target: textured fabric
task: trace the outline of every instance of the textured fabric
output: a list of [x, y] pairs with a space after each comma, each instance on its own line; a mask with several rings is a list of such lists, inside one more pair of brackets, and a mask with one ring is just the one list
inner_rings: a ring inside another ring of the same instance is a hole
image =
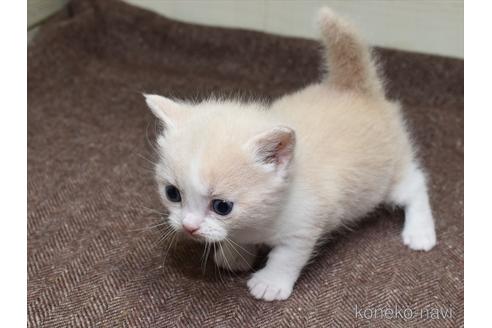
[[[49, 20], [28, 50], [28, 327], [327, 327], [332, 326], [357, 327], [460, 327], [463, 323], [463, 61], [389, 50], [377, 50], [388, 81], [389, 97], [400, 99], [420, 150], [420, 156], [429, 173], [431, 201], [437, 222], [438, 246], [428, 253], [410, 251], [401, 242], [403, 211], [381, 207], [351, 231], [339, 233], [319, 249], [318, 255], [302, 274], [291, 297], [287, 301], [270, 303], [253, 299], [246, 288], [247, 274], [233, 274], [216, 270], [209, 259], [204, 271], [201, 266], [203, 246], [185, 241], [174, 242], [162, 237], [157, 211], [163, 211], [156, 194], [152, 171], [153, 150], [150, 143], [155, 134], [155, 122], [140, 93], [151, 92], [186, 99], [200, 99], [212, 93], [271, 99], [319, 79], [320, 50], [317, 42], [247, 31], [198, 26], [173, 21], [117, 1], [74, 1], [66, 11]], [[414, 310], [413, 319], [366, 316], [362, 319], [356, 310], [385, 308]], [[450, 319], [421, 318], [420, 310], [452, 310]]]

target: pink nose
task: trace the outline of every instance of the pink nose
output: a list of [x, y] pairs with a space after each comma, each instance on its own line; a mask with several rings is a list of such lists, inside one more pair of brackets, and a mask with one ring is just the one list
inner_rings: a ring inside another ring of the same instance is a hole
[[188, 233], [192, 234], [196, 232], [199, 228], [198, 226], [191, 224], [187, 223], [183, 223], [183, 227]]

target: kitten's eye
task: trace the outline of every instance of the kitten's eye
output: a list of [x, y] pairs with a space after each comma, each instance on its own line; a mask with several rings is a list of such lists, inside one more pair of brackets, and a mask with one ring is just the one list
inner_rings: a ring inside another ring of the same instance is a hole
[[228, 214], [232, 211], [233, 205], [233, 203], [228, 201], [218, 199], [214, 199], [211, 203], [212, 210], [216, 213], [220, 215], [224, 216]]
[[168, 200], [172, 202], [180, 202], [181, 200], [181, 196], [179, 191], [176, 187], [172, 185], [168, 185], [165, 189]]

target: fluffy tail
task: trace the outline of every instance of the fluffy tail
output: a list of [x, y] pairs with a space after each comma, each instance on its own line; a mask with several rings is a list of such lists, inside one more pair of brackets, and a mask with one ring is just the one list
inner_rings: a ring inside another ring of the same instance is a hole
[[371, 52], [366, 43], [362, 40], [357, 32], [352, 25], [334, 13], [331, 9], [325, 7], [320, 9], [318, 16], [318, 23], [321, 31], [323, 43], [326, 49], [326, 63], [328, 67], [328, 75], [326, 79], [326, 83], [339, 89], [354, 91], [367, 94], [383, 94], [383, 86], [377, 72], [377, 68], [371, 56]]

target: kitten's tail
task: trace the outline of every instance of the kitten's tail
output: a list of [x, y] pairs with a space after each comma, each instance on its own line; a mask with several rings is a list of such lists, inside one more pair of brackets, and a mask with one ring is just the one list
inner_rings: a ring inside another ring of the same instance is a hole
[[378, 74], [376, 65], [372, 58], [370, 49], [367, 45], [361, 38], [353, 26], [345, 20], [337, 15], [330, 8], [324, 7], [319, 10], [318, 17], [318, 24], [321, 31], [323, 43], [326, 49], [326, 60], [325, 62], [328, 67], [328, 76], [324, 79], [326, 83], [339, 89], [356, 91], [367, 94], [379, 95], [383, 94], [383, 86]]

